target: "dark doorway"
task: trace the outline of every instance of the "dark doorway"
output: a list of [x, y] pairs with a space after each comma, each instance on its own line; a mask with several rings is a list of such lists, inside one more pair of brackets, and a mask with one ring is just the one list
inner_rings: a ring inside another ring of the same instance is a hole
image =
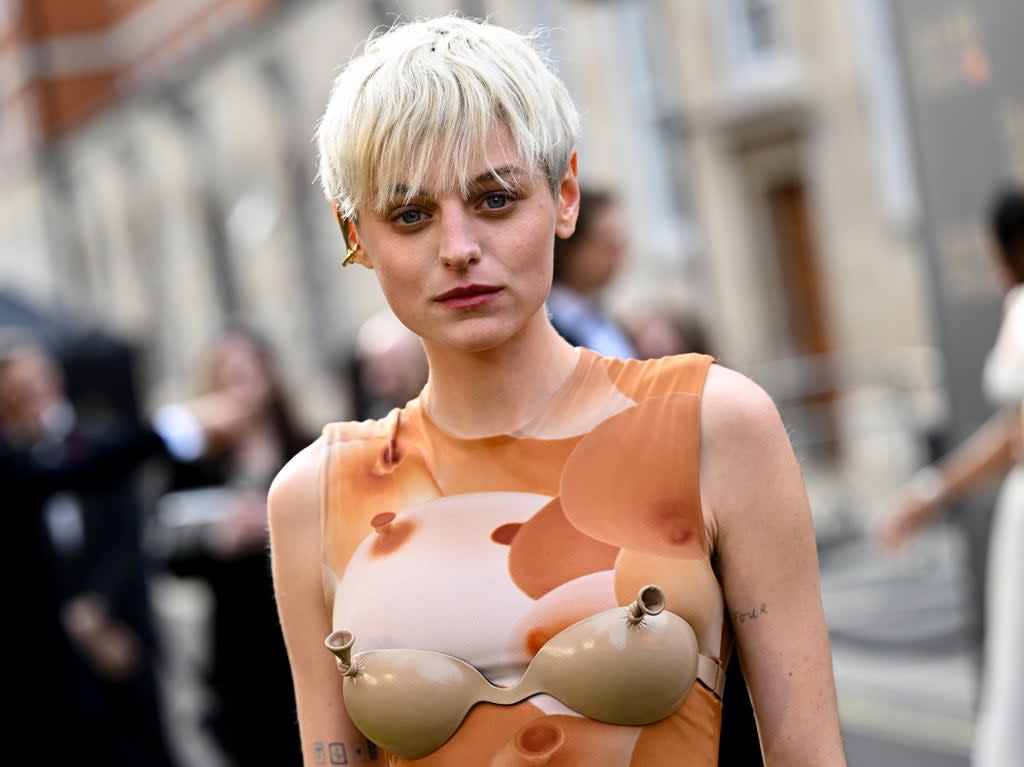
[[802, 413], [801, 427], [807, 440], [812, 444], [816, 455], [833, 460], [839, 456], [839, 437], [835, 411], [836, 389], [831, 359], [832, 348], [822, 294], [817, 252], [806, 190], [802, 180], [795, 178], [767, 186], [764, 198], [775, 247], [782, 287], [788, 333], [797, 355], [808, 361], [804, 391], [798, 393], [796, 405]]

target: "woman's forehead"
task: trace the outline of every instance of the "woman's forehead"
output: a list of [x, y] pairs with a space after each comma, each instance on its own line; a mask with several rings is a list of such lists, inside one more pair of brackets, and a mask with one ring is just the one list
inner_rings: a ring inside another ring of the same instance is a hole
[[[414, 197], [436, 198], [457, 192], [468, 193], [497, 181], [508, 187], [528, 183], [542, 173], [538, 162], [525, 159], [507, 127], [498, 123], [489, 132], [485, 143], [466, 152], [449, 153], [445, 160], [440, 159], [444, 154], [438, 147], [411, 153], [407, 161], [398, 169], [377, 168], [375, 196], [385, 200]], [[421, 159], [425, 161], [426, 170], [418, 184], [415, 179], [409, 177], [409, 169], [418, 166]]]

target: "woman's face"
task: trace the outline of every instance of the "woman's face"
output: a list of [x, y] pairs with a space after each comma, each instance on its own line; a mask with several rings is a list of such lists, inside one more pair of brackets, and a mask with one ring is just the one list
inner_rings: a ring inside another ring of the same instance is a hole
[[56, 364], [42, 352], [32, 346], [26, 345], [14, 349], [3, 368], [0, 377], [0, 424], [19, 439], [35, 440], [43, 436], [45, 429], [45, 413], [64, 400], [63, 380]]
[[997, 242], [991, 242], [989, 259], [1001, 290], [1005, 292], [1024, 282], [1011, 266], [1010, 262], [1018, 264], [1024, 262], [1024, 256], [1020, 252], [1010, 255], [1005, 254]]
[[213, 388], [220, 390], [230, 390], [242, 398], [252, 408], [259, 409], [269, 404], [272, 388], [272, 381], [263, 355], [258, 347], [250, 340], [242, 336], [230, 336], [220, 341], [213, 354], [211, 376]]
[[[430, 345], [437, 344], [469, 353], [492, 349], [518, 334], [531, 322], [543, 321], [542, 308], [551, 287], [554, 236], [572, 234], [578, 199], [574, 159], [555, 196], [545, 175], [523, 162], [504, 125], [493, 130], [485, 152], [470, 164], [469, 193], [464, 199], [458, 191], [435, 193], [439, 179], [429, 179], [422, 195], [405, 204], [401, 193], [380, 212], [367, 207], [359, 208], [356, 235], [362, 264], [374, 269], [390, 308], [400, 320]], [[510, 192], [488, 170], [489, 166], [510, 186]]]
[[616, 204], [608, 203], [593, 213], [593, 220], [584, 239], [577, 243], [567, 267], [567, 281], [584, 295], [590, 295], [604, 289], [615, 277], [624, 259], [627, 250], [626, 223], [623, 211]]

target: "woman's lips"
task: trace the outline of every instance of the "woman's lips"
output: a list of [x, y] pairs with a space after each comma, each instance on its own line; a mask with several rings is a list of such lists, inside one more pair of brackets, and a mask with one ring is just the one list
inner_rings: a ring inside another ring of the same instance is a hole
[[498, 287], [479, 285], [471, 285], [456, 288], [438, 296], [436, 301], [454, 309], [470, 309], [479, 307], [491, 302], [502, 289]]

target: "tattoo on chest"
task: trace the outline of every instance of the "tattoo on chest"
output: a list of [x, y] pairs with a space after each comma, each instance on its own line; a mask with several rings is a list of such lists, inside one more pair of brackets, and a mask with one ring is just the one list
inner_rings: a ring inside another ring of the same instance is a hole
[[763, 615], [767, 615], [768, 612], [766, 603], [762, 603], [759, 607], [749, 610], [735, 612], [733, 615], [735, 620], [739, 623], [742, 624], [749, 620], [756, 620]]

